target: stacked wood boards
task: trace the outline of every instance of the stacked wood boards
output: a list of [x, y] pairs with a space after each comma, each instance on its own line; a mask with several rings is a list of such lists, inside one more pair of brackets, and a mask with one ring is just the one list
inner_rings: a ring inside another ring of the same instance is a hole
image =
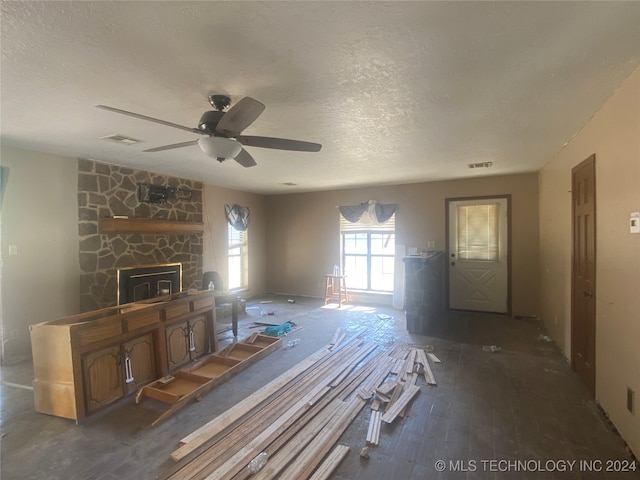
[[[399, 358], [397, 347], [384, 351], [376, 344], [355, 336], [341, 344], [337, 343], [338, 334], [334, 339], [335, 344], [324, 347], [241, 402], [183, 439], [181, 446], [170, 455], [177, 462], [164, 478], [173, 480], [194, 479], [223, 480], [253, 478], [262, 480], [273, 479], [291, 479], [326, 478], [349, 451], [345, 447], [336, 447], [341, 436], [365, 405], [374, 398], [374, 392], [387, 379], [395, 363], [402, 363], [402, 370], [408, 370], [407, 358]], [[396, 418], [420, 388], [412, 384], [405, 394], [399, 393], [396, 405], [389, 415]], [[265, 453], [268, 459], [265, 465], [256, 473], [249, 471], [248, 464], [261, 453]], [[407, 378], [415, 383], [418, 374], [412, 374]], [[380, 412], [379, 421], [388, 414]]]

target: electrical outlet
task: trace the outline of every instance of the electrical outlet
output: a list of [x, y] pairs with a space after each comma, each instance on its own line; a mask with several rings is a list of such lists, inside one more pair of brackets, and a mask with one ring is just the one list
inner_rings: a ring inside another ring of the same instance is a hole
[[427, 242], [427, 248], [430, 249], [431, 249], [435, 248], [435, 241], [430, 240], [430, 241]]
[[629, 386], [627, 389], [627, 409], [633, 414], [635, 414], [635, 393]]
[[18, 245], [12, 244], [8, 246], [8, 250], [9, 256], [14, 256], [18, 255], [18, 251], [17, 246]]

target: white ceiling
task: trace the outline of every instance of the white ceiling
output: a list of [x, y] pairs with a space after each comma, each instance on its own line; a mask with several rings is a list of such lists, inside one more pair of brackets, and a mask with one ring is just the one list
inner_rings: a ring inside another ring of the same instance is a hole
[[[266, 194], [413, 182], [536, 171], [580, 129], [640, 62], [640, 2], [209, 2], [172, 1], [168, 2], [68, 2], [2, 1], [1, 125], [3, 144], [70, 157], [81, 157], [199, 180], [214, 185]], [[266, 111], [243, 133], [303, 140], [324, 144], [320, 153], [299, 153], [247, 147], [259, 165], [247, 169], [232, 161], [220, 163], [204, 155], [197, 146], [146, 154], [143, 149], [196, 139], [192, 133], [96, 109], [99, 103], [192, 127], [209, 107], [208, 94], [229, 94], [234, 102], [247, 95], [265, 103]], [[99, 138], [116, 132], [144, 141], [134, 146], [114, 144]], [[494, 162], [489, 170], [469, 170], [468, 162]]]

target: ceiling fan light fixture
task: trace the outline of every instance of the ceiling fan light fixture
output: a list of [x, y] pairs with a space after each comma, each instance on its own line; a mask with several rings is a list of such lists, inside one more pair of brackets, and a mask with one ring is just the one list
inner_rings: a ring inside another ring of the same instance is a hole
[[197, 141], [200, 148], [205, 154], [212, 158], [221, 159], [234, 158], [239, 154], [242, 149], [242, 145], [235, 140], [222, 137], [212, 137], [203, 137], [198, 139]]

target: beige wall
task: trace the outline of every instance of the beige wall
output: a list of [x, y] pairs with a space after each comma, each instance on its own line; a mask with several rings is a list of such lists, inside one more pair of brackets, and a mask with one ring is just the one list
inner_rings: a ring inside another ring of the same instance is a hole
[[[2, 296], [3, 360], [9, 362], [29, 357], [31, 353], [28, 325], [75, 313], [79, 310], [79, 281], [77, 195], [77, 160], [34, 152], [3, 147], [1, 153], [2, 165], [10, 170], [3, 199], [1, 243], [2, 249]], [[9, 256], [9, 245], [17, 246], [17, 255]]]
[[324, 273], [331, 271], [332, 266], [338, 263], [340, 254], [338, 205], [355, 204], [370, 200], [398, 204], [396, 219], [397, 245], [427, 249], [429, 241], [435, 241], [435, 249], [445, 250], [445, 198], [512, 194], [512, 260], [513, 315], [538, 315], [538, 214], [537, 173], [510, 176], [484, 177], [462, 180], [296, 194], [266, 196], [267, 236], [267, 270], [269, 274], [267, 285], [268, 291], [289, 294], [323, 296]]
[[640, 394], [640, 349], [637, 344], [640, 337], [640, 234], [629, 234], [629, 213], [640, 211], [640, 67], [614, 92], [601, 109], [567, 146], [546, 165], [539, 174], [540, 196], [540, 231], [542, 316], [551, 333], [569, 359], [571, 353], [570, 320], [571, 261], [571, 169], [592, 154], [596, 154], [596, 272], [596, 398], [636, 454], [640, 454], [640, 416], [626, 411], [627, 386]]
[[[78, 255], [77, 159], [61, 157], [2, 146], [2, 165], [10, 170], [0, 214], [2, 223], [1, 240], [2, 263], [1, 278], [1, 324], [3, 328], [3, 362], [12, 362], [31, 356], [28, 325], [73, 314], [79, 313], [80, 271]], [[223, 207], [225, 203], [236, 203], [250, 207], [249, 248], [250, 290], [241, 294], [247, 297], [264, 293], [266, 281], [264, 248], [265, 240], [265, 216], [262, 196], [205, 185], [203, 209], [205, 225], [204, 242], [204, 270], [219, 270], [226, 280], [227, 264], [226, 258], [227, 230]], [[18, 256], [8, 256], [9, 245], [17, 245]]]
[[264, 293], [266, 289], [266, 271], [264, 247], [266, 242], [264, 196], [217, 187], [205, 185], [203, 191], [203, 214], [205, 225], [203, 271], [219, 271], [227, 288], [228, 269], [227, 258], [227, 223], [224, 211], [224, 204], [237, 204], [251, 208], [248, 231], [248, 268], [249, 276], [248, 280], [249, 290], [238, 293], [242, 296], [247, 298]]

